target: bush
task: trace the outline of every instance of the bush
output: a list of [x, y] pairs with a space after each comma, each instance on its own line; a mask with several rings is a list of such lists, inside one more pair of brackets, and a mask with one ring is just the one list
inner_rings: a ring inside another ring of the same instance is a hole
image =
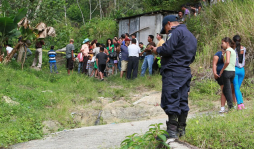
[[[163, 130], [160, 129], [160, 126], [163, 124], [161, 123], [159, 124], [154, 124], [150, 125], [149, 131], [147, 131], [144, 135], [140, 135], [140, 136], [135, 133], [131, 135], [126, 137], [126, 138], [121, 144], [121, 148], [126, 149], [135, 149], [142, 148], [146, 149], [147, 148], [151, 149], [153, 148], [157, 148], [157, 146], [162, 144], [167, 148], [169, 148], [169, 146], [170, 145], [166, 144], [166, 137], [162, 134], [167, 134], [167, 132]], [[157, 139], [158, 138], [160, 139]], [[159, 141], [160, 140], [162, 141]]]

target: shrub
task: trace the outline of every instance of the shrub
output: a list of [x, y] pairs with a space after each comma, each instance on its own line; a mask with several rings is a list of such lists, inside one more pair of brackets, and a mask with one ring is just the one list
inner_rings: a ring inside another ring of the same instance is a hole
[[[167, 134], [167, 132], [163, 130], [160, 129], [160, 126], [163, 124], [161, 123], [159, 124], [154, 124], [150, 125], [149, 131], [148, 131], [143, 135], [139, 135], [135, 133], [131, 135], [126, 137], [126, 138], [121, 144], [121, 148], [125, 149], [129, 149], [144, 148], [144, 149], [149, 148], [157, 148], [158, 145], [162, 144], [166, 147], [169, 148], [169, 146], [170, 145], [166, 144], [166, 137], [162, 134]], [[160, 139], [157, 139], [158, 138]]]

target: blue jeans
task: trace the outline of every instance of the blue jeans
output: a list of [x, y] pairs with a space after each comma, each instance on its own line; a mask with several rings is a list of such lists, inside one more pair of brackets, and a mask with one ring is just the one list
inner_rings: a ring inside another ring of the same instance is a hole
[[118, 64], [118, 68], [120, 72], [121, 70], [121, 58], [119, 58]]
[[245, 70], [246, 69], [242, 68], [235, 67], [235, 76], [233, 82], [235, 93], [236, 98], [237, 102], [237, 104], [241, 104], [243, 103], [243, 99], [242, 94], [240, 90], [241, 85], [244, 79], [245, 74]]
[[83, 62], [79, 62], [78, 67], [78, 72], [79, 74], [81, 70], [82, 73], [83, 67]]
[[149, 71], [149, 75], [152, 75], [152, 67], [154, 59], [154, 56], [152, 55], [148, 55], [146, 56], [145, 57], [145, 58], [141, 68], [141, 76], [144, 76], [147, 69], [148, 67]]
[[55, 63], [50, 63], [50, 71], [52, 74], [52, 68], [54, 65], [54, 70], [57, 74], [58, 73], [56, 63], [54, 62]]

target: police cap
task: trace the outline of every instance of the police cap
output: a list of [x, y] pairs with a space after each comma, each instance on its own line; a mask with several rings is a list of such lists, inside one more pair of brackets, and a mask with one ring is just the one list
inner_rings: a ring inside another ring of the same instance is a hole
[[161, 34], [165, 34], [166, 33], [165, 30], [165, 25], [169, 22], [167, 21], [172, 22], [178, 21], [178, 17], [174, 15], [169, 15], [165, 17], [164, 16], [162, 23], [162, 29], [160, 33]]

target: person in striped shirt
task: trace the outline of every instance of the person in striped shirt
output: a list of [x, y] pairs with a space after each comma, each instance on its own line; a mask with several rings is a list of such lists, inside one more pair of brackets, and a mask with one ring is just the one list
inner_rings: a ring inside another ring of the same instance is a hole
[[56, 63], [56, 55], [57, 55], [55, 51], [54, 50], [54, 46], [51, 46], [51, 48], [48, 52], [49, 59], [50, 69], [51, 74], [52, 72], [52, 68], [54, 65], [54, 70], [57, 74], [58, 73]]

